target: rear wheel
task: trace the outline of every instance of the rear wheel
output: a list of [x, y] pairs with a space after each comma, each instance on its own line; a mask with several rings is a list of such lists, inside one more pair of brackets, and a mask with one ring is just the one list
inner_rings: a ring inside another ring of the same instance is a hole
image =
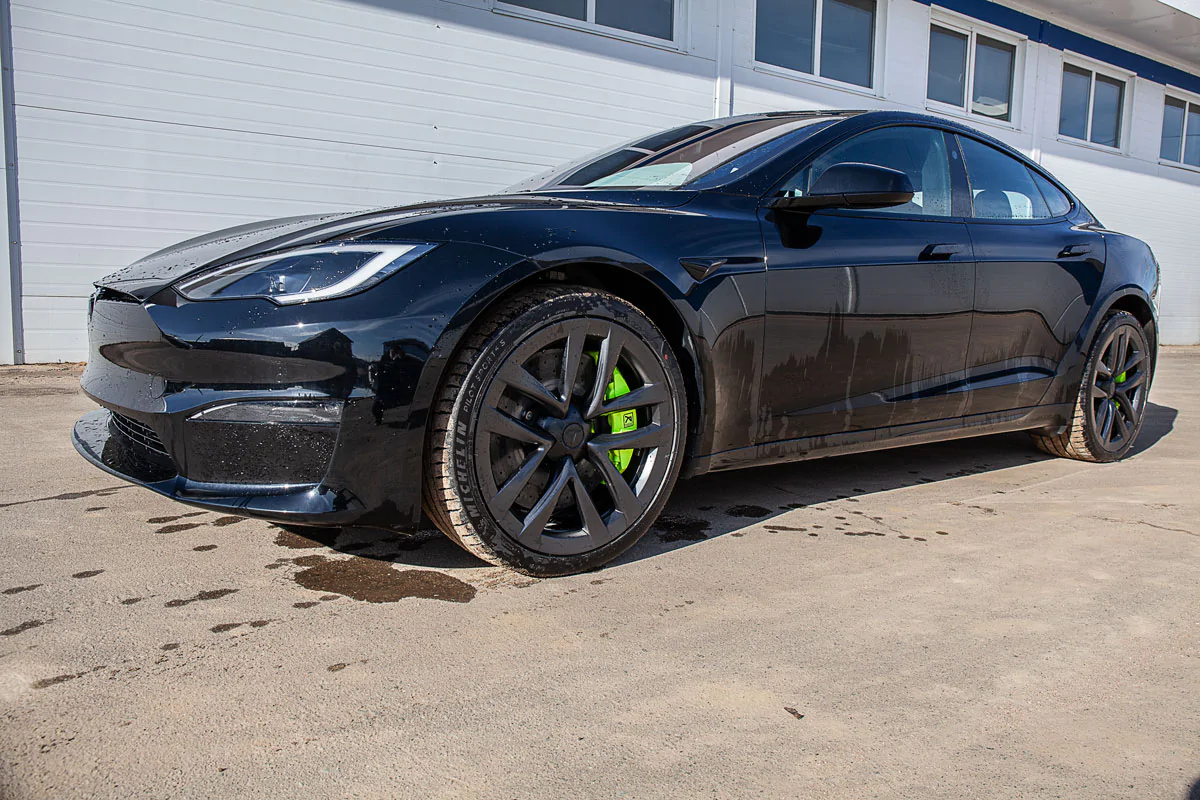
[[1119, 460], [1129, 453], [1143, 424], [1153, 365], [1149, 343], [1139, 321], [1128, 312], [1119, 311], [1111, 314], [1104, 322], [1089, 355], [1071, 423], [1063, 433], [1055, 436], [1032, 435], [1039, 448], [1053, 455], [1094, 462], [1109, 462]]
[[610, 561], [637, 541], [654, 522], [678, 476], [686, 428], [686, 403], [682, 376], [670, 346], [652, 322], [636, 308], [614, 296], [582, 287], [537, 288], [515, 296], [470, 334], [447, 370], [429, 433], [424, 498], [427, 513], [442, 531], [482, 559], [537, 575], [559, 575], [591, 569]]

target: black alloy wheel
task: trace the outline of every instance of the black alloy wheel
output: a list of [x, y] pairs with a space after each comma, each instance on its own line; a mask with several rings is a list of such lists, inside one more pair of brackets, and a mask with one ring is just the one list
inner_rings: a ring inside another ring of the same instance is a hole
[[1129, 453], [1143, 424], [1154, 365], [1151, 348], [1144, 330], [1136, 318], [1127, 312], [1119, 311], [1113, 313], [1106, 319], [1094, 341], [1085, 369], [1073, 419], [1065, 431], [1055, 436], [1033, 435], [1034, 441], [1043, 450], [1054, 455], [1095, 462], [1107, 462], [1121, 459]]
[[496, 317], [483, 323], [459, 353], [442, 393], [447, 409], [434, 420], [427, 457], [426, 510], [443, 531], [481, 558], [539, 575], [561, 574], [593, 568], [612, 559], [642, 536], [659, 512], [678, 474], [686, 422], [683, 380], [672, 349], [647, 317], [621, 299], [588, 289], [557, 287], [519, 295]]

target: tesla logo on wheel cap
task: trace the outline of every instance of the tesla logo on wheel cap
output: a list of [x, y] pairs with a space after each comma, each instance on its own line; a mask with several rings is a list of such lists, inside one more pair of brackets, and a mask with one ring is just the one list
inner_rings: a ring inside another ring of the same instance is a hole
[[577, 447], [583, 443], [585, 434], [582, 426], [578, 424], [573, 424], [566, 427], [562, 433], [562, 441], [565, 446], [571, 448]]

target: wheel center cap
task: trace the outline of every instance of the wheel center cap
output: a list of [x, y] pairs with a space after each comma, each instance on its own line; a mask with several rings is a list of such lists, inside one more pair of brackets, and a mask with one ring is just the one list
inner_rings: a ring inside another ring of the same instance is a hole
[[583, 444], [586, 434], [584, 427], [578, 423], [573, 423], [564, 427], [561, 434], [561, 440], [564, 446], [571, 449], [577, 448]]

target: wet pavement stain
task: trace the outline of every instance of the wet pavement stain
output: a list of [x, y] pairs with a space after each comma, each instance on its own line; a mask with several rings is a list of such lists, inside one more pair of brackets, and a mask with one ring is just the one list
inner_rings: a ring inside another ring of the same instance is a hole
[[215, 634], [219, 634], [233, 630], [243, 626], [246, 623], [238, 622], [230, 623], [219, 624], [210, 628], [210, 631]]
[[32, 689], [42, 689], [69, 681], [81, 676], [81, 674], [65, 674], [35, 681], [32, 685]]
[[706, 532], [710, 527], [710, 522], [701, 518], [678, 515], [664, 514], [658, 518], [653, 527], [659, 531], [659, 539], [663, 542], [690, 541], [702, 541], [708, 538]]
[[202, 552], [206, 552], [214, 550], [218, 547], [216, 544], [209, 544], [207, 545], [202, 545], [194, 547], [192, 551]]
[[167, 534], [179, 532], [204, 526], [205, 523], [181, 523], [177, 524], [166, 525], [156, 530], [155, 534]]
[[127, 485], [123, 485], [102, 489], [78, 492], [70, 492], [52, 496], [5, 503], [0, 503], [0, 508], [4, 508], [40, 502], [53, 501], [65, 501], [81, 499], [94, 496], [98, 497], [109, 496], [117, 491], [134, 487]]
[[[275, 539], [275, 544], [290, 549], [313, 549], [331, 545], [337, 536], [337, 531], [328, 532], [315, 528], [309, 536], [301, 535], [281, 528]], [[321, 541], [322, 535], [329, 541]]]
[[851, 531], [845, 531], [844, 536], [853, 536], [862, 537], [871, 536], [884, 537], [888, 534], [882, 532], [866, 531], [857, 532]]
[[195, 511], [176, 515], [152, 517], [146, 521], [150, 524], [162, 524], [176, 521], [181, 519], [205, 515], [210, 512], [200, 511]]
[[137, 603], [143, 600], [145, 598], [139, 597], [130, 598], [124, 599], [120, 601], [122, 605], [132, 605]]
[[748, 518], [758, 518], [766, 516], [770, 514], [771, 510], [762, 506], [749, 504], [739, 504], [726, 509], [726, 514], [733, 517]]
[[17, 635], [26, 631], [48, 624], [49, 621], [41, 620], [30, 620], [8, 629], [0, 632], [0, 636], [8, 637]]
[[221, 598], [236, 593], [239, 589], [221, 589], [217, 590], [209, 590], [200, 592], [191, 598], [170, 600], [163, 606], [171, 608], [185, 606], [195, 602], [209, 601]]
[[235, 516], [223, 516], [209, 522], [209, 524], [215, 527], [223, 527], [231, 525], [238, 524], [247, 520], [247, 518]]
[[799, 712], [796, 708], [790, 707], [784, 707], [785, 712], [786, 712], [798, 720], [802, 720], [805, 715]]
[[96, 506], [94, 507], [89, 507], [84, 510], [87, 512], [94, 512], [104, 510], [108, 507], [102, 506]]
[[950, 534], [946, 531], [939, 530], [934, 532], [937, 533], [935, 534], [945, 536]]
[[321, 604], [317, 601], [304, 601], [302, 602], [297, 602], [293, 604], [293, 607], [300, 609], [305, 609], [315, 607]]
[[84, 579], [94, 577], [103, 573], [103, 568], [98, 570], [89, 570], [73, 574], [72, 577], [78, 579]]
[[180, 647], [179, 643], [168, 643], [161, 645], [160, 649], [163, 651], [170, 651], [178, 649]]
[[317, 591], [332, 592], [359, 600], [374, 603], [395, 602], [405, 598], [420, 598], [462, 603], [470, 602], [477, 593], [473, 586], [443, 573], [429, 570], [395, 570], [389, 562], [361, 558], [324, 560], [296, 574], [293, 579], [303, 587]]
[[781, 525], [764, 525], [764, 529], [773, 532], [782, 532], [786, 531], [791, 532], [803, 532], [807, 531], [807, 528]]
[[349, 665], [345, 663], [339, 663], [331, 665], [326, 669], [330, 672], [336, 672], [345, 668]]
[[0, 594], [9, 595], [13, 595], [33, 590], [42, 586], [42, 584], [32, 584], [34, 585], [18, 586], [3, 590]]

